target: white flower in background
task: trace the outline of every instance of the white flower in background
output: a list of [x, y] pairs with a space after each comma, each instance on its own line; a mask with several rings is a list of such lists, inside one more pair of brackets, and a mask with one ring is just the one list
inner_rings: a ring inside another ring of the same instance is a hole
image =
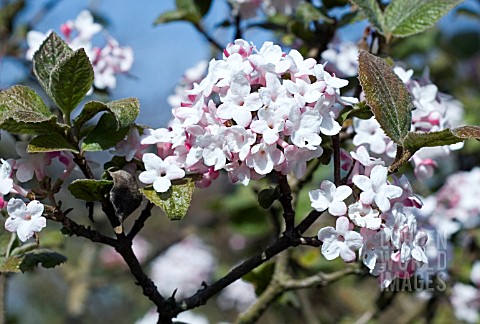
[[[207, 318], [202, 315], [192, 311], [187, 311], [179, 314], [177, 316], [173, 321], [173, 323], [178, 323], [199, 324], [208, 324], [210, 323]], [[146, 313], [143, 317], [135, 322], [135, 324], [157, 324], [159, 315], [157, 311], [153, 308]]]
[[352, 193], [352, 189], [345, 185], [340, 186], [337, 188], [330, 180], [326, 180], [321, 183], [320, 189], [311, 190], [309, 193], [310, 200], [311, 202], [311, 206], [318, 211], [323, 211], [327, 209], [331, 215], [338, 216], [344, 215], [347, 211], [347, 207], [343, 200], [347, 199]]
[[460, 320], [470, 323], [477, 323], [480, 318], [479, 314], [480, 306], [480, 290], [470, 285], [464, 284], [459, 282], [454, 284], [450, 298], [456, 318]]
[[239, 312], [243, 312], [257, 300], [257, 297], [255, 293], [255, 288], [252, 284], [241, 279], [239, 279], [228, 286], [220, 293], [217, 301], [219, 306], [223, 310], [229, 310], [235, 308]]
[[182, 298], [191, 295], [201, 288], [202, 281], [208, 282], [212, 276], [216, 265], [216, 261], [209, 247], [198, 238], [193, 235], [171, 246], [161, 255], [152, 261], [152, 266], [150, 272], [152, 279], [164, 296], [171, 296], [175, 289], [178, 289], [175, 297]]
[[46, 225], [46, 218], [42, 216], [45, 207], [39, 201], [33, 200], [27, 205], [20, 199], [11, 198], [7, 205], [7, 211], [9, 215], [5, 223], [5, 228], [11, 232], [16, 232], [20, 240], [24, 242], [33, 236], [35, 232], [40, 232]]
[[167, 160], [163, 160], [155, 154], [151, 153], [147, 153], [143, 155], [142, 160], [144, 163], [146, 171], [142, 172], [139, 176], [140, 181], [146, 184], [153, 184], [153, 188], [158, 192], [167, 192], [171, 185], [171, 180], [183, 178], [186, 172], [176, 165], [171, 163]]

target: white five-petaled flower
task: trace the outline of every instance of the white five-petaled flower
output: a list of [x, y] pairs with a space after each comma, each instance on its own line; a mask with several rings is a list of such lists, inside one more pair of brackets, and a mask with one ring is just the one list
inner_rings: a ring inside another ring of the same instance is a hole
[[388, 184], [387, 180], [388, 174], [387, 168], [379, 165], [378, 165], [373, 168], [369, 177], [362, 175], [355, 175], [352, 180], [357, 187], [363, 191], [360, 196], [360, 201], [365, 204], [370, 204], [374, 201], [383, 213], [391, 208], [390, 200], [401, 196], [403, 192], [401, 188], [393, 185]]
[[363, 238], [359, 233], [351, 230], [351, 224], [347, 217], [342, 216], [337, 219], [336, 224], [336, 229], [330, 226], [320, 229], [318, 236], [319, 240], [323, 241], [322, 249], [322, 253], [327, 260], [333, 260], [339, 256], [346, 262], [353, 262], [356, 258], [356, 254], [354, 251], [359, 249], [363, 244]]
[[311, 205], [314, 208], [318, 211], [323, 211], [327, 209], [331, 215], [338, 216], [342, 216], [347, 212], [347, 208], [344, 200], [349, 197], [352, 193], [352, 189], [349, 187], [344, 185], [337, 187], [330, 180], [326, 180], [321, 183], [320, 189], [311, 190], [309, 194]]
[[144, 163], [146, 171], [142, 172], [139, 176], [139, 180], [144, 183], [149, 184], [153, 184], [153, 188], [158, 192], [166, 192], [170, 188], [171, 184], [171, 180], [183, 178], [186, 172], [176, 165], [163, 160], [155, 154], [151, 153], [144, 154], [142, 159]]
[[21, 199], [11, 198], [7, 205], [7, 210], [9, 217], [5, 223], [5, 228], [11, 232], [16, 232], [20, 240], [24, 242], [33, 236], [35, 232], [39, 232], [42, 228], [46, 226], [46, 218], [42, 216], [44, 209], [43, 204], [36, 200], [31, 201], [27, 206]]

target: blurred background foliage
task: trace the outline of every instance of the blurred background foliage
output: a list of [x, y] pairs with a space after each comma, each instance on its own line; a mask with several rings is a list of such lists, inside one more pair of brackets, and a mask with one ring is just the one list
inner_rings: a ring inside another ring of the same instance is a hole
[[[132, 280], [125, 266], [119, 260], [109, 263], [102, 258], [105, 252], [101, 247], [79, 238], [66, 238], [61, 235], [56, 224], [50, 224], [41, 234], [42, 244], [59, 250], [69, 258], [68, 262], [52, 270], [39, 269], [24, 275], [10, 275], [7, 286], [8, 323], [133, 323], [149, 310], [150, 304]], [[270, 186], [272, 182], [267, 178], [249, 187], [232, 186], [223, 175], [208, 188], [196, 191], [187, 217], [182, 222], [170, 222], [158, 208], [140, 235], [150, 244], [144, 261], [146, 265], [167, 250], [170, 245], [192, 235], [198, 236], [210, 247], [219, 264], [213, 277], [219, 278], [240, 261], [266, 247], [280, 232], [280, 220], [273, 210], [282, 208], [275, 204], [268, 210], [258, 207], [257, 193]], [[351, 323], [374, 314], [379, 322], [404, 323], [453, 323], [455, 319], [447, 298], [440, 293], [429, 301], [416, 298], [409, 292], [392, 293], [379, 291], [375, 278], [368, 276], [352, 276], [326, 287], [286, 292], [261, 319], [261, 323]], [[390, 55], [420, 76], [428, 67], [431, 79], [442, 92], [449, 93], [464, 104], [466, 124], [477, 124], [480, 119], [480, 1], [467, 0], [440, 22], [438, 26], [416, 36], [396, 40], [391, 44]], [[192, 21], [182, 21], [154, 27], [154, 20], [140, 14], [131, 19], [148, 27], [149, 39], [142, 38], [141, 50], [131, 44], [136, 54], [136, 64], [143, 68], [133, 69], [131, 78], [119, 80], [119, 89], [112, 93], [95, 93], [96, 98], [136, 96], [134, 88], [143, 89], [140, 100], [147, 103], [141, 113], [141, 120], [165, 124], [170, 113], [166, 100], [186, 66], [181, 60], [196, 60], [219, 54], [192, 26]], [[243, 22], [240, 28], [244, 37], [260, 46], [262, 40], [274, 40], [318, 59], [330, 40], [337, 38], [356, 42], [361, 40], [367, 24], [362, 16], [345, 0], [326, 0], [306, 2], [290, 16], [279, 14], [267, 17], [262, 16]], [[14, 83], [32, 84], [31, 64], [24, 59], [26, 31], [44, 26], [58, 28], [59, 23], [76, 17], [79, 4], [68, 1], [1, 0], [0, 17], [0, 86], [5, 88]], [[240, 33], [230, 14], [231, 9], [225, 1], [216, 0], [205, 17], [197, 22], [223, 46]], [[300, 247], [292, 251], [291, 266], [297, 277], [312, 275], [319, 271], [330, 272], [343, 269], [343, 261], [326, 261], [320, 254], [320, 249]], [[113, 22], [115, 37], [128, 40], [130, 24], [121, 24], [114, 18], [123, 16], [130, 6], [121, 1], [93, 0], [81, 4], [94, 13], [96, 20], [108, 27]], [[462, 280], [468, 280], [471, 264], [480, 254], [480, 231], [475, 229], [462, 235], [462, 240], [468, 240], [468, 249], [455, 250], [452, 273]], [[321, 166], [315, 174], [311, 187], [305, 187], [299, 195], [297, 218], [302, 218], [310, 209], [307, 192], [331, 174], [330, 166]], [[468, 170], [480, 164], [480, 143], [472, 141], [455, 157], [461, 169]], [[235, 320], [236, 310], [222, 310], [213, 299], [199, 312], [207, 316], [212, 323]], [[272, 262], [268, 262], [244, 278], [255, 284], [257, 293], [262, 291], [273, 274]], [[74, 208], [72, 215], [77, 222], [88, 223], [85, 204], [65, 196], [60, 198], [67, 205]], [[161, 8], [148, 0], [135, 3], [156, 16], [174, 7], [174, 1], [165, 1]], [[13, 139], [3, 132], [0, 154], [3, 158], [15, 156]], [[91, 226], [103, 230], [109, 229], [106, 220], [97, 216]], [[144, 74], [154, 72], [154, 80], [168, 80], [160, 88]], [[176, 60], [166, 53], [171, 43], [184, 44], [186, 51], [176, 45], [172, 50]], [[153, 37], [151, 31], [168, 30], [168, 38]], [[443, 171], [432, 188], [442, 184], [449, 171]], [[155, 61], [166, 68], [162, 71], [147, 69]], [[90, 157], [104, 162], [110, 158], [105, 154], [97, 154]], [[322, 219], [312, 227], [317, 229], [332, 221]], [[68, 6], [74, 6], [76, 11], [61, 11]], [[143, 48], [148, 48], [148, 55], [142, 56]], [[195, 45], [200, 44], [200, 54], [196, 53]], [[5, 237], [6, 232], [0, 231], [2, 241]], [[196, 39], [194, 44], [187, 44], [192, 38]], [[127, 220], [127, 228], [135, 217]], [[146, 92], [150, 97], [141, 98]]]

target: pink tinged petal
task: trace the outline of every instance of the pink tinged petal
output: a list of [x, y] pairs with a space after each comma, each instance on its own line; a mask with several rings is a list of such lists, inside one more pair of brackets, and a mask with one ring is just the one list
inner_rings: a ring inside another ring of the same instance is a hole
[[340, 250], [344, 242], [340, 242], [335, 240], [336, 241], [328, 241], [323, 244], [321, 249], [322, 253], [327, 260], [332, 260], [336, 258], [340, 255]]
[[40, 217], [43, 213], [44, 209], [44, 205], [39, 202], [40, 201], [34, 200], [28, 204], [26, 208], [26, 212], [32, 216], [30, 217]]
[[323, 180], [320, 187], [324, 194], [329, 200], [331, 202], [336, 191], [336, 187], [334, 183], [328, 180]]
[[5, 178], [7, 179], [0, 179], [0, 194], [5, 195], [6, 195], [9, 193], [13, 186], [13, 180], [9, 178]]
[[167, 192], [171, 185], [171, 180], [166, 177], [157, 177], [157, 178], [153, 183], [153, 188], [158, 192]]
[[382, 166], [375, 166], [372, 170], [370, 176], [371, 181], [372, 179], [373, 189], [375, 192], [379, 192], [379, 190], [382, 186], [382, 185], [386, 184], [387, 178], [387, 168]]
[[311, 207], [315, 209], [320, 212], [326, 210], [331, 202], [330, 200], [329, 200], [324, 196], [322, 191], [318, 189], [314, 190], [310, 190], [309, 195], [311, 203]]
[[362, 247], [363, 243], [363, 238], [361, 234], [357, 232], [353, 231], [349, 231], [345, 234], [344, 239], [345, 237], [345, 244], [350, 248], [356, 250]]
[[410, 260], [411, 256], [411, 249], [409, 245], [405, 243], [403, 243], [401, 247], [401, 251], [400, 256], [401, 254], [401, 262], [404, 263]]
[[327, 77], [325, 81], [326, 81], [326, 84], [334, 88], [339, 88], [337, 89], [344, 87], [348, 85], [348, 80], [341, 79], [336, 77]]
[[331, 136], [334, 135], [338, 134], [341, 130], [342, 128], [338, 122], [333, 118], [329, 116], [323, 116], [323, 118], [321, 124], [320, 129], [323, 134]]
[[277, 132], [273, 130], [268, 128], [263, 133], [263, 138], [265, 142], [265, 143], [270, 145], [276, 142], [279, 138], [279, 136]]
[[386, 185], [382, 187], [381, 186], [381, 191], [387, 198], [392, 199], [400, 197], [402, 195], [403, 191], [400, 187], [392, 185]]
[[341, 216], [343, 217], [339, 217], [336, 222], [336, 232], [342, 235], [344, 235], [348, 230], [349, 232], [350, 224], [349, 220], [347, 217]]
[[143, 183], [147, 184], [151, 184], [157, 179], [158, 175], [159, 174], [155, 171], [145, 171], [139, 174], [139, 180]]
[[167, 177], [172, 180], [177, 179], [183, 178], [185, 175], [185, 171], [176, 165], [169, 165], [166, 171], [167, 173], [166, 177]]
[[30, 223], [30, 228], [35, 232], [39, 232], [43, 229], [42, 228], [46, 227], [46, 218], [44, 217], [32, 217], [32, 218], [29, 223]]
[[30, 222], [24, 221], [20, 223], [17, 229], [17, 234], [19, 238], [22, 242], [24, 242], [33, 236], [34, 232], [31, 228], [30, 226]]
[[328, 226], [321, 229], [320, 230], [317, 235], [319, 240], [323, 242], [327, 241], [336, 240], [337, 233], [335, 229], [333, 227], [329, 226]]
[[16, 232], [17, 230], [17, 229], [23, 220], [24, 219], [16, 217], [18, 218], [9, 217], [5, 222], [5, 229], [11, 232]]
[[390, 201], [388, 199], [384, 194], [376, 194], [374, 200], [375, 202], [382, 212], [384, 212], [388, 211], [391, 207]]
[[25, 214], [26, 206], [24, 202], [21, 199], [11, 198], [8, 203], [7, 206], [7, 211], [9, 215], [13, 218], [23, 218], [24, 214]]
[[32, 165], [29, 163], [21, 163], [18, 167], [16, 174], [17, 180], [21, 182], [26, 182], [32, 179], [34, 174], [34, 170]]
[[340, 256], [344, 261], [348, 263], [353, 262], [356, 260], [356, 253], [349, 249], [347, 245], [343, 244], [341, 245], [340, 246]]
[[372, 183], [371, 179], [366, 176], [362, 175], [355, 175], [352, 179], [353, 183], [360, 189], [365, 192], [368, 191], [372, 191]]
[[345, 203], [342, 201], [334, 201], [329, 205], [328, 209], [329, 213], [334, 216], [340, 216], [345, 215], [347, 211], [347, 207]]
[[152, 153], [147, 153], [143, 155], [142, 160], [144, 163], [146, 170], [158, 170], [159, 164], [160, 166], [163, 162], [163, 160], [159, 157], [156, 155]]
[[371, 252], [366, 253], [362, 253], [363, 263], [366, 266], [371, 270], [374, 269], [376, 262], [377, 258], [376, 254], [370, 251]]
[[360, 194], [360, 200], [363, 204], [370, 205], [374, 200], [376, 196], [376, 194], [372, 191], [365, 191]]
[[249, 110], [242, 108], [244, 107], [239, 107], [232, 115], [233, 120], [239, 125], [245, 127], [246, 127], [251, 123], [252, 117], [251, 113]]
[[352, 189], [349, 186], [343, 185], [337, 188], [334, 195], [334, 199], [338, 201], [342, 201], [349, 197], [352, 193]]
[[[428, 262], [428, 259], [424, 251], [420, 247], [416, 246], [412, 249], [411, 254], [412, 256], [415, 260], [426, 263]], [[473, 271], [472, 272], [473, 274]]]
[[380, 228], [381, 224], [381, 219], [379, 218], [368, 218], [365, 220], [366, 226], [369, 229], [376, 230]]

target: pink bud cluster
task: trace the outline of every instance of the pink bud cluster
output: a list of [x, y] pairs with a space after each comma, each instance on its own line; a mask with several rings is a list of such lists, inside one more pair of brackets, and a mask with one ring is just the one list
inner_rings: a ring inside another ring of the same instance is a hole
[[[127, 73], [131, 68], [134, 60], [133, 51], [130, 47], [121, 47], [116, 39], [109, 36], [106, 37], [106, 45], [102, 48], [93, 46], [92, 40], [104, 28], [99, 24], [94, 22], [92, 14], [88, 11], [84, 9], [77, 17], [74, 21], [70, 20], [61, 25], [60, 31], [68, 45], [75, 50], [80, 48], [84, 48], [93, 66], [95, 76], [94, 83], [95, 87], [99, 89], [112, 89], [116, 87], [116, 74]], [[29, 48], [26, 53], [26, 59], [32, 60], [35, 52], [39, 49], [44, 40], [47, 38], [51, 31], [44, 33], [32, 30], [27, 33], [27, 43]]]
[[[223, 169], [227, 171], [232, 182], [238, 182], [247, 185], [251, 179], [259, 179], [275, 170], [284, 174], [292, 172], [300, 178], [306, 170], [306, 162], [323, 154], [321, 133], [328, 136], [339, 134], [341, 127], [336, 120], [344, 100], [354, 100], [340, 97], [339, 89], [347, 85], [348, 81], [337, 78], [324, 70], [324, 66], [311, 58], [305, 60], [298, 51], [292, 50], [287, 54], [277, 45], [267, 41], [260, 49], [240, 39], [228, 45], [224, 51], [223, 59], [210, 61], [206, 77], [192, 88], [183, 102], [172, 110], [174, 117], [169, 129], [146, 130], [140, 144], [156, 144], [159, 158], [188, 172], [203, 174], [203, 184], [207, 184], [218, 175], [219, 170]], [[169, 171], [164, 168], [159, 170], [159, 177], [169, 176]], [[154, 183], [150, 176], [147, 183]]]

